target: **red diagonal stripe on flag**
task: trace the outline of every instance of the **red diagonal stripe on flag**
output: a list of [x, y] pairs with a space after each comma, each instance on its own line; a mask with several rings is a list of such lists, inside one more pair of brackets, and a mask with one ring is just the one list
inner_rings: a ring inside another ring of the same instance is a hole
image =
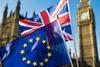
[[22, 23], [34, 26], [41, 26], [43, 25], [37, 22], [33, 22], [25, 20], [20, 20], [21, 23], [22, 21]]
[[69, 23], [70, 21], [70, 19], [69, 14], [65, 14], [65, 15], [59, 17], [59, 21], [61, 25], [66, 24], [64, 23]]
[[25, 36], [30, 34], [35, 31], [39, 29], [40, 28], [36, 28], [36, 29], [29, 30], [29, 31], [22, 34], [22, 36]]

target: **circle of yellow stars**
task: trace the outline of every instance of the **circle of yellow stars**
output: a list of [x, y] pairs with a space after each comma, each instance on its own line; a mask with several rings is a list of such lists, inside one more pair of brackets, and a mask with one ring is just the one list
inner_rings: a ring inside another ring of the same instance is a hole
[[[36, 61], [31, 62], [33, 61], [27, 59], [27, 57], [23, 56], [21, 60], [27, 64], [32, 64], [33, 66], [37, 66], [38, 65], [43, 66], [45, 62], [46, 63], [49, 62], [49, 58], [50, 56], [51, 58], [52, 54], [51, 52], [47, 52], [47, 54], [46, 54], [48, 58], [44, 58], [44, 60], [39, 62], [38, 64]], [[25, 43], [21, 46], [24, 48], [27, 48], [28, 46], [29, 45]], [[20, 50], [20, 54], [23, 55], [25, 54], [25, 50]], [[50, 47], [52, 46], [48, 45], [46, 46], [47, 50], [50, 50], [52, 48]], [[46, 44], [46, 40], [44, 38], [42, 41], [42, 44]], [[41, 39], [38, 37], [37, 36], [35, 40], [38, 41]], [[32, 37], [30, 40], [29, 38], [29, 42], [32, 43], [33, 41]]]

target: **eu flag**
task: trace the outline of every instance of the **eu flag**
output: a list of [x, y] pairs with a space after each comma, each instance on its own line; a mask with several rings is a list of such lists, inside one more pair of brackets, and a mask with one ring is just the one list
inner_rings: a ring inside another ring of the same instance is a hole
[[64, 41], [62, 35], [61, 30], [57, 21], [54, 22], [48, 25], [43, 27], [36, 31], [24, 37], [22, 37], [13, 41], [8, 44], [6, 45], [8, 46], [2, 47], [0, 49], [0, 53], [2, 61], [2, 63], [3, 67], [57, 67], [64, 64], [70, 64], [70, 62], [68, 54], [66, 50]]

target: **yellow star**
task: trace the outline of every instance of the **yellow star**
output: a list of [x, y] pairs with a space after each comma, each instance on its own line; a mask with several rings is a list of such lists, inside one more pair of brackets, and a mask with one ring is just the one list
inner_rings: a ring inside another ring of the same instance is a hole
[[48, 62], [48, 59], [46, 58], [43, 60], [46, 62]]
[[33, 62], [33, 65], [36, 66], [37, 66], [37, 62]]
[[24, 44], [23, 47], [26, 48], [27, 46], [27, 44]]
[[47, 48], [48, 50], [51, 49], [51, 46], [48, 45]]
[[33, 39], [30, 39], [29, 42], [32, 43], [33, 41]]
[[45, 44], [46, 42], [46, 40], [42, 40], [42, 43]]
[[26, 63], [29, 64], [32, 62], [29, 60], [28, 59]]
[[23, 56], [22, 61], [25, 61], [26, 59], [26, 57], [24, 57]]
[[20, 53], [23, 54], [26, 52], [23, 50], [21, 50]]
[[39, 41], [41, 39], [38, 37], [36, 37], [36, 41]]
[[52, 56], [52, 53], [49, 53], [47, 54], [49, 58], [50, 57]]
[[43, 66], [43, 62], [40, 62], [40, 66]]

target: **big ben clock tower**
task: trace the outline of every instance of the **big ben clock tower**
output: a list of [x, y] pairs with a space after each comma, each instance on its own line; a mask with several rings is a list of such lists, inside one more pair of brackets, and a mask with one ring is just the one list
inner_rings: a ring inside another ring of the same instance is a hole
[[79, 40], [80, 55], [80, 67], [97, 67], [98, 59], [97, 45], [96, 40], [95, 24], [95, 18], [92, 7], [91, 6], [89, 2], [89, 0], [80, 0], [80, 4], [78, 8], [77, 16], [78, 26]]

